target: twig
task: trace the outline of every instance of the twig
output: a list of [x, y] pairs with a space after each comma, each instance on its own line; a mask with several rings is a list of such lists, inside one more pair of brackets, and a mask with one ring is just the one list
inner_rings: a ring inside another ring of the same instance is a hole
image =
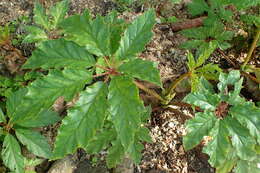
[[191, 72], [187, 72], [187, 73], [182, 74], [179, 78], [175, 80], [167, 90], [165, 94], [165, 96], [166, 98], [173, 94], [174, 90], [181, 81], [183, 81], [183, 80], [191, 75]]
[[161, 101], [165, 101], [159, 94], [152, 90], [151, 90], [140, 83], [136, 81], [134, 81], [134, 82], [136, 86], [144, 91], [152, 96], [153, 96], [159, 100]]
[[181, 31], [181, 30], [193, 28], [202, 26], [203, 24], [203, 20], [207, 18], [207, 16], [205, 16], [197, 18], [184, 21], [175, 23], [173, 24], [171, 24], [172, 31], [175, 32]]
[[260, 28], [257, 28], [257, 31], [255, 36], [254, 39], [253, 43], [252, 43], [246, 58], [241, 68], [243, 69], [241, 70], [243, 70], [251, 58], [252, 55], [254, 50], [255, 50], [256, 46], [260, 36]]
[[241, 71], [241, 75], [242, 75], [249, 78], [255, 82], [259, 84], [260, 84], [260, 80], [249, 74], [243, 71]]

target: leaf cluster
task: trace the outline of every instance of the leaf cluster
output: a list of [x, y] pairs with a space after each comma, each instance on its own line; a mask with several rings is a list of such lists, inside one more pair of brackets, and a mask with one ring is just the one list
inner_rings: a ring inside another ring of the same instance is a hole
[[49, 39], [54, 39], [60, 37], [61, 33], [59, 26], [59, 25], [64, 19], [68, 10], [69, 4], [69, 0], [64, 0], [62, 1], [57, 3], [49, 9], [45, 9], [39, 2], [36, 2], [35, 5], [33, 12], [34, 14], [33, 18], [35, 25], [25, 27], [26, 30], [29, 34], [24, 38], [23, 42], [26, 43], [31, 43], [35, 42], [37, 43], [48, 40]]
[[[74, 152], [79, 148], [83, 148], [89, 153], [95, 154], [104, 149], [108, 150], [107, 161], [108, 167], [115, 167], [125, 155], [129, 155], [137, 164], [141, 159], [141, 152], [143, 148], [142, 141], [151, 141], [148, 130], [144, 125], [148, 118], [150, 113], [150, 109], [145, 107], [139, 96], [139, 91], [135, 83], [136, 78], [140, 80], [144, 80], [155, 84], [161, 86], [160, 76], [156, 65], [152, 62], [137, 58], [137, 54], [144, 50], [145, 46], [150, 40], [152, 36], [152, 28], [155, 23], [155, 14], [153, 10], [149, 10], [136, 19], [130, 24], [126, 24], [124, 20], [117, 18], [116, 12], [113, 12], [104, 17], [98, 16], [93, 19], [87, 10], [81, 15], [74, 15], [69, 17], [62, 21], [59, 25], [64, 31], [65, 38], [54, 39], [41, 42], [28, 60], [23, 66], [24, 69], [37, 69], [41, 68], [49, 72], [47, 75], [30, 83], [26, 88], [15, 94], [18, 97], [20, 92], [23, 92], [23, 96], [15, 99], [21, 103], [8, 112], [13, 116], [9, 123], [17, 123], [24, 126], [31, 126], [40, 120], [47, 125], [49, 124], [51, 107], [56, 100], [62, 96], [67, 101], [77, 98], [75, 105], [68, 110], [67, 116], [63, 119], [57, 135], [53, 153], [51, 155], [51, 159], [57, 159]], [[20, 163], [16, 163], [16, 166], [6, 163], [9, 168], [21, 168]]]
[[[214, 167], [215, 167], [218, 173], [229, 173], [234, 167], [234, 171], [238, 173], [247, 172], [257, 173], [260, 169], [256, 166], [259, 161], [260, 129], [260, 122], [259, 117], [260, 113], [260, 109], [254, 105], [254, 103], [247, 101], [239, 95], [243, 82], [243, 78], [240, 78], [240, 72], [233, 70], [227, 74], [221, 73], [219, 77], [219, 82], [217, 86], [219, 92], [215, 93], [214, 88], [208, 81], [203, 78], [200, 79], [200, 87], [198, 91], [188, 94], [184, 100], [188, 103], [199, 107], [204, 111], [196, 113], [194, 118], [186, 122], [187, 134], [183, 140], [185, 149], [188, 150], [194, 147], [204, 141], [204, 145], [203, 152], [210, 156], [209, 163]], [[204, 140], [208, 138], [208, 142]]]
[[[227, 42], [233, 39], [234, 34], [232, 31], [228, 31], [225, 26], [226, 23], [232, 24], [234, 8], [240, 11], [249, 8], [249, 7], [259, 5], [259, 1], [255, 0], [240, 0], [236, 1], [230, 0], [207, 0], [209, 1], [201, 0], [193, 0], [188, 6], [189, 11], [192, 16], [207, 15], [207, 19], [204, 19], [202, 27], [194, 28], [185, 30], [181, 32], [181, 33], [192, 40], [187, 41], [180, 46], [186, 49], [191, 49], [195, 48], [198, 49], [198, 54], [208, 49], [210, 43], [214, 42], [216, 44], [216, 48], [220, 48], [220, 49], [224, 50], [232, 46]], [[256, 16], [248, 16], [244, 16], [244, 20], [256, 23], [257, 19], [258, 20]]]

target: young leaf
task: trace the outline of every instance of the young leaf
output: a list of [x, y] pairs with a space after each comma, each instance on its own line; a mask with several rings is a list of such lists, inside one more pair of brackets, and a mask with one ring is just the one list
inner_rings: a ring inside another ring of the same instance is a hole
[[196, 67], [196, 63], [193, 55], [191, 52], [188, 52], [188, 56], [186, 57], [188, 57], [188, 61], [187, 64], [189, 68], [190, 72], [191, 71]]
[[207, 146], [203, 148], [203, 152], [204, 152], [210, 156], [209, 162], [212, 166], [217, 167], [222, 166], [226, 160], [226, 157], [229, 151], [232, 149], [229, 140], [229, 134], [228, 130], [225, 125], [225, 124], [222, 120], [218, 120], [215, 124], [215, 125], [211, 132], [212, 139]]
[[61, 26], [69, 37], [69, 39], [74, 41], [78, 44], [82, 46], [85, 46], [89, 52], [98, 56], [105, 56], [110, 55], [110, 30], [109, 25], [108, 25], [104, 22], [104, 18], [98, 16], [96, 19], [92, 20], [91, 17], [88, 12], [84, 12], [83, 15], [75, 15], [68, 18], [64, 20], [61, 24]]
[[92, 66], [96, 63], [92, 55], [87, 52], [83, 47], [79, 46], [73, 42], [64, 40], [65, 39], [57, 39], [55, 40], [50, 40], [42, 43], [39, 47], [39, 48], [34, 51], [32, 55], [28, 60], [23, 66], [23, 68], [28, 69], [32, 69], [41, 68], [45, 69], [54, 68], [61, 68], [66, 67], [77, 68], [82, 67], [84, 68]]
[[129, 75], [129, 76], [139, 78], [139, 79], [148, 81], [155, 84], [159, 86], [161, 86], [160, 76], [159, 71], [156, 66], [153, 62], [144, 60], [138, 58], [129, 61], [119, 66], [119, 71]]
[[108, 168], [112, 168], [114, 167], [121, 162], [124, 155], [124, 148], [121, 143], [120, 140], [120, 139], [115, 140], [117, 141], [112, 142], [112, 147], [109, 148], [107, 158], [106, 160]]
[[74, 69], [76, 70], [69, 69], [65, 69], [62, 71], [58, 70], [54, 70], [50, 71], [48, 75], [43, 78], [36, 80], [30, 84], [27, 88], [28, 92], [20, 101], [17, 107], [11, 107], [15, 110], [11, 110], [12, 114], [9, 114], [11, 124], [12, 123], [22, 123], [26, 118], [26, 122], [30, 117], [35, 117], [38, 113], [45, 109], [49, 109], [58, 97], [63, 96], [67, 101], [72, 99], [78, 92], [82, 90], [86, 83], [89, 83], [92, 79], [92, 73], [82, 69]]
[[254, 140], [250, 135], [248, 130], [244, 127], [235, 119], [228, 117], [227, 117], [225, 121], [227, 123], [230, 133], [232, 136], [232, 143], [233, 145], [236, 149], [237, 155], [241, 158], [239, 159], [252, 161], [256, 155], [255, 150], [254, 152], [255, 144], [256, 144]]
[[56, 28], [59, 23], [63, 20], [68, 10], [69, 6], [69, 0], [63, 0], [63, 1], [56, 3], [54, 7], [53, 5], [50, 10], [50, 13], [53, 18], [53, 22], [52, 25], [53, 23], [53, 28]]
[[[106, 98], [107, 94], [107, 85], [101, 82], [98, 82], [93, 85], [89, 87], [84, 91], [81, 94], [79, 99], [75, 105], [68, 113], [67, 117], [65, 117], [59, 130], [58, 135], [56, 139], [55, 145], [54, 154], [53, 158], [60, 158], [67, 154], [72, 153], [79, 147], [86, 148], [89, 142], [95, 137], [96, 133], [103, 125], [106, 113], [108, 107]], [[66, 144], [68, 145], [64, 145], [64, 141]]]
[[3, 162], [10, 170], [15, 172], [16, 173], [24, 173], [24, 158], [21, 153], [21, 149], [18, 142], [11, 134], [7, 134], [4, 139], [2, 153], [2, 158]]
[[139, 97], [138, 89], [134, 83], [133, 84], [133, 79], [125, 76], [117, 76], [112, 78], [111, 82], [109, 86], [109, 91], [108, 100], [110, 108], [110, 113], [117, 132], [118, 133], [118, 137], [126, 150], [128, 149], [130, 145], [134, 142], [136, 132], [137, 132], [140, 127], [141, 123], [141, 119], [140, 114], [144, 111], [144, 107]]
[[35, 26], [26, 26], [25, 28], [26, 30], [29, 34], [23, 39], [23, 43], [30, 43], [44, 41], [48, 40], [48, 37], [43, 29], [40, 28]]
[[5, 123], [6, 121], [6, 119], [4, 113], [3, 114], [1, 107], [0, 109], [0, 123]]
[[36, 24], [37, 24], [44, 27], [44, 29], [49, 30], [50, 28], [50, 24], [48, 19], [48, 15], [47, 17], [45, 10], [39, 2], [36, 2], [34, 9], [34, 17], [33, 17]]
[[146, 11], [142, 16], [138, 17], [131, 25], [129, 25], [125, 32], [123, 37], [121, 39], [119, 48], [116, 53], [116, 55], [119, 59], [123, 60], [136, 57], [135, 56], [135, 55], [143, 50], [145, 45], [151, 40], [152, 34], [151, 30], [153, 26], [155, 23], [155, 14], [153, 10]]
[[19, 128], [15, 128], [15, 132], [17, 137], [21, 143], [27, 147], [29, 151], [36, 155], [41, 157], [48, 158], [51, 156], [51, 150], [49, 145], [46, 140], [44, 136], [43, 136], [38, 132], [26, 129]]
[[186, 136], [185, 135], [183, 139], [184, 147], [187, 150], [189, 150], [193, 148], [200, 143], [204, 136], [209, 136], [209, 133], [211, 129], [215, 126], [215, 122], [217, 121], [216, 117], [213, 113], [209, 112], [205, 112], [203, 113], [197, 113], [195, 117], [195, 118], [192, 119], [187, 121], [185, 125], [188, 132]]

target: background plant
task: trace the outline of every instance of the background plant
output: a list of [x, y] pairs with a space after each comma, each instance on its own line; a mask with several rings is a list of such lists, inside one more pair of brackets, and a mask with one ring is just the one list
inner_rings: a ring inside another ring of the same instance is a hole
[[233, 19], [234, 21], [234, 12], [241, 11], [253, 6], [256, 6], [260, 4], [258, 0], [240, 0], [236, 1], [230, 0], [211, 0], [207, 1], [203, 0], [193, 0], [188, 6], [189, 11], [192, 16], [196, 16], [206, 14], [207, 16], [203, 22], [203, 26], [196, 28], [189, 29], [182, 31], [182, 34], [191, 39], [183, 44], [182, 47], [186, 49], [190, 49], [197, 48], [197, 55], [204, 51], [204, 50], [208, 48], [209, 44], [212, 43], [216, 44], [216, 48], [220, 48], [220, 49], [224, 50], [231, 47], [231, 45], [229, 42], [234, 37], [234, 32], [226, 29], [234, 24]]
[[[193, 105], [201, 108], [203, 112], [196, 112], [194, 118], [186, 122], [187, 134], [183, 140], [185, 149], [188, 150], [200, 144], [207, 136], [208, 141], [202, 151], [210, 156], [209, 163], [218, 170], [216, 172], [226, 173], [230, 172], [234, 167], [234, 172], [240, 173], [245, 172], [259, 172], [259, 167], [258, 166], [259, 160], [260, 128], [260, 123], [259, 119], [260, 109], [254, 105], [254, 103], [247, 101], [239, 95], [243, 82], [243, 78], [240, 78], [240, 74], [239, 71], [232, 71], [227, 74], [221, 73], [219, 77], [219, 82], [217, 86], [219, 91], [218, 93], [215, 93], [214, 88], [208, 81], [203, 78], [200, 79], [200, 91], [189, 93], [184, 99], [184, 101]], [[233, 86], [233, 90], [229, 89]]]
[[35, 24], [35, 25], [30, 26], [26, 26], [25, 28], [29, 34], [26, 36], [23, 42], [26, 43], [30, 43], [37, 42], [37, 43], [51, 39], [59, 38], [61, 34], [60, 30], [59, 25], [64, 19], [68, 10], [69, 4], [69, 0], [64, 0], [62, 1], [57, 3], [49, 9], [44, 9], [42, 5], [38, 2], [36, 2], [34, 8], [33, 12], [34, 12], [33, 20]]

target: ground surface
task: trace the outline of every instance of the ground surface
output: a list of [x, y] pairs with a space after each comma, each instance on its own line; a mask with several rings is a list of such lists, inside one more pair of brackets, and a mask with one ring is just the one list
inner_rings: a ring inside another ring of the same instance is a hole
[[[214, 169], [209, 166], [206, 156], [200, 152], [201, 148], [196, 148], [188, 152], [184, 151], [182, 144], [182, 136], [185, 134], [184, 125], [185, 120], [192, 116], [190, 110], [177, 107], [173, 110], [158, 110], [153, 113], [150, 121], [147, 125], [151, 132], [153, 143], [150, 144], [146, 143], [143, 155], [142, 162], [133, 169], [137, 173], [175, 173], [213, 173]], [[187, 71], [185, 64], [186, 60], [186, 51], [177, 47], [186, 39], [179, 34], [172, 32], [169, 25], [158, 23], [154, 28], [154, 37], [146, 49], [139, 57], [160, 63], [159, 67], [162, 80], [166, 85], [175, 79], [181, 74]], [[16, 19], [22, 15], [27, 15], [32, 16], [33, 0], [0, 0], [0, 26], [8, 22]], [[90, 9], [93, 14], [100, 14], [104, 15], [111, 10], [119, 8], [119, 5], [109, 0], [71, 0], [71, 4], [69, 14], [80, 13], [86, 8]], [[93, 156], [89, 156], [81, 150], [72, 157], [74, 167], [75, 166], [79, 168], [74, 172], [97, 172], [101, 173], [111, 171], [106, 169], [102, 163], [92, 169], [89, 159]], [[153, 7], [160, 8], [164, 17], [173, 16], [184, 18], [188, 17], [185, 7], [187, 0], [178, 5], [164, 4], [162, 0], [153, 2]], [[143, 12], [146, 6], [136, 6], [130, 11], [122, 13], [121, 16], [129, 20], [131, 20]], [[26, 58], [29, 56], [33, 48], [33, 45], [20, 45], [19, 48]], [[55, 134], [56, 126], [43, 129], [44, 133], [49, 137], [50, 141], [54, 138]], [[52, 162], [45, 161], [36, 171], [43, 173], [47, 171], [52, 166]], [[177, 98], [181, 99], [188, 90], [187, 88], [177, 88], [176, 90], [178, 93]], [[141, 94], [147, 104], [153, 102], [153, 98], [141, 92]], [[46, 6], [50, 6], [53, 2], [41, 0]], [[59, 110], [63, 109], [62, 102], [57, 104]], [[218, 55], [214, 55], [213, 59], [218, 60]], [[18, 30], [17, 32], [23, 32]], [[154, 88], [154, 86], [149, 87]]]

